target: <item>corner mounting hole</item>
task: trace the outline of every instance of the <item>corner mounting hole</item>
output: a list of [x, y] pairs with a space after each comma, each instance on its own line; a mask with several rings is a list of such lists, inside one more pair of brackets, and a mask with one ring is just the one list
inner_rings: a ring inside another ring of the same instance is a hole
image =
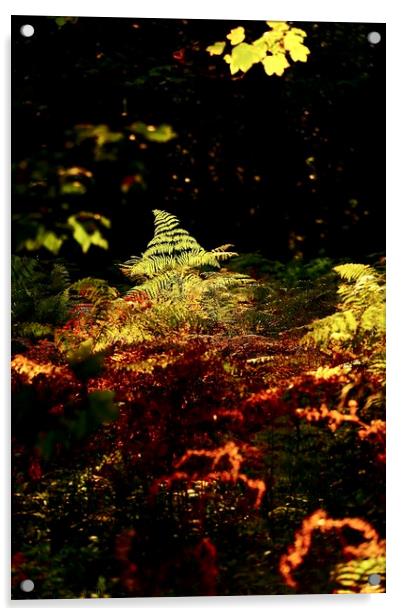
[[378, 574], [370, 574], [368, 577], [368, 581], [370, 585], [376, 586], [380, 585], [381, 581], [381, 576]]
[[33, 591], [34, 587], [34, 583], [32, 580], [28, 579], [25, 580], [24, 580], [20, 583], [20, 587], [23, 592], [27, 592], [28, 593]]
[[20, 31], [21, 35], [28, 38], [33, 36], [35, 31], [35, 30], [33, 26], [29, 24], [24, 24], [26, 25], [21, 26]]
[[381, 37], [380, 33], [376, 31], [371, 31], [367, 36], [367, 38], [370, 44], [376, 45], [377, 44], [381, 41]]

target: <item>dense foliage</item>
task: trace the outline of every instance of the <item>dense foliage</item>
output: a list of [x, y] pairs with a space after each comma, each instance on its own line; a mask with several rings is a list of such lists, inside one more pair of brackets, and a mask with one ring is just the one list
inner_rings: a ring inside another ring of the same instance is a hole
[[[380, 276], [373, 267], [351, 264], [335, 267], [335, 271], [367, 294], [367, 284], [378, 299], [374, 321], [364, 318], [364, 354], [359, 343], [360, 328], [348, 329], [348, 337], [335, 335], [339, 330], [339, 312], [324, 316], [335, 303], [335, 280], [325, 272], [309, 282], [312, 303], [321, 295], [328, 299], [319, 308], [321, 315], [310, 326], [311, 306], [302, 287], [283, 291], [272, 274], [257, 281], [241, 274], [240, 295], [226, 288], [232, 272], [212, 272], [225, 252], [205, 252], [171, 215], [156, 211], [156, 233], [142, 257], [129, 260], [122, 268], [138, 284], [122, 294], [102, 281], [88, 278], [66, 286], [61, 295], [71, 304], [70, 317], [63, 325], [46, 325], [35, 345], [25, 322], [18, 325], [16, 340], [19, 350], [13, 359], [15, 526], [14, 585], [26, 576], [35, 577], [40, 597], [142, 596], [146, 595], [317, 592], [371, 592], [367, 581], [370, 571], [384, 575], [384, 515], [381, 500], [385, 461], [384, 374], [377, 355], [384, 347]], [[344, 303], [353, 296], [352, 308], [358, 309], [360, 296], [340, 286], [338, 292]], [[300, 324], [292, 328], [283, 319], [283, 314], [291, 317], [296, 305]], [[213, 274], [213, 295], [202, 288]], [[16, 271], [27, 266], [16, 260]], [[77, 571], [91, 571], [84, 579]], [[22, 313], [16, 298], [16, 314]]]
[[[291, 24], [43, 17], [32, 19], [43, 40], [14, 41], [14, 182], [12, 284], [12, 479], [13, 485], [12, 594], [14, 598], [48, 598], [385, 592], [385, 282], [378, 158], [369, 149], [361, 102], [377, 101], [381, 53], [366, 42], [367, 24]], [[26, 595], [19, 585], [25, 578], [35, 581], [34, 592]], [[370, 584], [370, 574], [378, 574], [380, 583]], [[12, 21], [16, 30], [24, 17]]]

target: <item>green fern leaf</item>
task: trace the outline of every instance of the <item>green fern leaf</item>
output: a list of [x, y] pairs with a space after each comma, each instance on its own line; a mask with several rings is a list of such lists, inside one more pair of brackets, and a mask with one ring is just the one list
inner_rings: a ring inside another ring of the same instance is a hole
[[[133, 257], [120, 266], [122, 270], [136, 285], [135, 290], [146, 292], [151, 299], [156, 299], [166, 292], [178, 291], [183, 295], [191, 285], [201, 283], [199, 276], [204, 272], [220, 270], [220, 263], [231, 258], [237, 254], [228, 250], [232, 245], [224, 245], [210, 251], [205, 250], [187, 231], [181, 228], [179, 219], [172, 214], [161, 210], [154, 210], [155, 232], [145, 251], [141, 257]], [[223, 279], [219, 281], [220, 287], [225, 285]], [[237, 277], [236, 285], [241, 281]], [[131, 289], [130, 294], [135, 291]]]

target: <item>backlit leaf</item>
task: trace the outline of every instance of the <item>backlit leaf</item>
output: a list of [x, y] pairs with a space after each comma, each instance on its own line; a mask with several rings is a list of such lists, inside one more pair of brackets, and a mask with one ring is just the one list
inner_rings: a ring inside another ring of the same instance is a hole
[[264, 40], [266, 45], [269, 50], [271, 50], [281, 41], [283, 37], [283, 33], [279, 31], [275, 30], [273, 30], [265, 32], [261, 38]]
[[[266, 22], [270, 28], [259, 37], [248, 44], [245, 40], [245, 31], [242, 26], [232, 29], [227, 36], [233, 46], [231, 55], [227, 53], [222, 57], [229, 65], [231, 75], [235, 74], [239, 71], [247, 72], [254, 64], [261, 62], [267, 75], [276, 75], [281, 76], [290, 65], [289, 60], [306, 62], [309, 50], [303, 43], [306, 32], [299, 28], [292, 28], [285, 22], [271, 22]], [[212, 55], [221, 55], [224, 51], [225, 46], [224, 42], [220, 41], [208, 47], [207, 51]]]
[[63, 243], [63, 238], [59, 237], [52, 231], [48, 231], [44, 233], [43, 242], [43, 246], [47, 249], [54, 254], [58, 253]]
[[124, 137], [123, 133], [119, 132], [115, 132], [111, 131], [108, 125], [103, 124], [99, 125], [84, 124], [82, 125], [77, 125], [75, 128], [78, 143], [81, 143], [83, 140], [91, 138], [95, 139], [99, 147], [101, 147], [107, 143], [113, 143], [119, 141]]
[[210, 54], [211, 55], [221, 55], [223, 52], [226, 44], [225, 41], [217, 42], [212, 45], [208, 46], [206, 49]]
[[267, 50], [267, 45], [266, 41], [264, 37], [260, 37], [260, 38], [253, 42], [252, 45], [256, 51], [258, 55], [260, 60], [261, 60], [266, 56]]
[[227, 36], [227, 37], [231, 42], [232, 45], [237, 45], [243, 41], [244, 41], [245, 37], [245, 33], [244, 28], [240, 26], [236, 28], [231, 30], [231, 31]]
[[108, 125], [104, 124], [98, 125], [86, 124], [82, 124], [74, 127], [76, 141], [79, 144], [88, 139], [92, 139], [94, 143], [95, 160], [114, 160], [115, 156], [113, 149], [113, 144], [117, 143], [124, 138], [124, 133], [111, 131]]
[[295, 33], [293, 29], [286, 33], [283, 40], [285, 49], [289, 51], [303, 43], [303, 37], [296, 33]]
[[80, 245], [84, 253], [88, 252], [89, 248], [94, 245], [104, 249], [108, 249], [108, 242], [102, 235], [98, 227], [94, 227], [94, 223], [98, 222], [102, 225], [108, 228], [110, 227], [110, 220], [98, 214], [83, 212], [79, 213], [81, 214], [69, 216], [67, 223], [73, 228], [73, 237]]
[[164, 143], [169, 141], [177, 136], [177, 135], [169, 124], [162, 124], [158, 126], [148, 124], [148, 125], [143, 122], [138, 121], [131, 125], [131, 130], [136, 133], [142, 136], [149, 141], [154, 142]]
[[298, 45], [293, 47], [292, 48], [289, 53], [293, 61], [300, 61], [305, 62], [307, 61], [307, 57], [310, 52], [310, 51], [305, 45], [301, 44]]
[[290, 65], [283, 53], [279, 54], [271, 55], [262, 60], [265, 72], [269, 75], [275, 74], [281, 76], [286, 68]]
[[231, 73], [234, 74], [240, 70], [246, 73], [251, 67], [251, 66], [260, 60], [260, 55], [257, 49], [251, 45], [246, 43], [241, 43], [233, 48], [230, 65]]
[[289, 25], [285, 22], [267, 21], [266, 24], [274, 30], [280, 31], [283, 32], [289, 29]]
[[65, 237], [56, 235], [54, 232], [47, 229], [41, 224], [38, 229], [36, 237], [26, 239], [21, 247], [23, 247], [31, 251], [38, 250], [43, 247], [53, 254], [58, 254], [59, 251], [64, 241]]

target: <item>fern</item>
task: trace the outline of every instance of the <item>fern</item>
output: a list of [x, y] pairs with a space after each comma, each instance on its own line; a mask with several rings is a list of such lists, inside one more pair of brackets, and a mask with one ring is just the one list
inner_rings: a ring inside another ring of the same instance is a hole
[[337, 312], [327, 317], [314, 321], [310, 326], [310, 332], [304, 337], [304, 342], [326, 349], [338, 348], [354, 351], [367, 351], [372, 361], [372, 368], [376, 365], [383, 365], [383, 359], [385, 344], [385, 278], [373, 268], [367, 265], [351, 263], [335, 267], [334, 271], [338, 273], [342, 281], [337, 292], [340, 299]]
[[88, 302], [93, 306], [100, 306], [106, 302], [111, 301], [117, 298], [118, 294], [117, 290], [109, 286], [107, 282], [102, 279], [88, 277], [79, 280], [68, 287], [67, 292], [69, 298], [71, 302], [76, 304], [79, 303]]
[[68, 297], [65, 295], [70, 281], [67, 270], [62, 263], [45, 264], [39, 263], [35, 258], [16, 256], [12, 256], [11, 267], [11, 309], [13, 324], [13, 335], [31, 338], [43, 337], [50, 334], [54, 326], [62, 322], [67, 318], [69, 307]]
[[117, 290], [109, 285], [103, 279], [85, 278], [71, 284], [65, 292], [71, 307], [70, 314], [72, 321], [72, 328], [67, 326], [57, 331], [55, 342], [61, 351], [67, 352], [79, 348], [82, 344], [90, 343], [92, 352], [99, 352], [119, 342], [123, 342], [129, 344], [150, 339], [142, 323], [135, 323], [134, 312], [124, 300], [120, 298]]
[[344, 280], [351, 282], [355, 282], [367, 276], [375, 278], [377, 275], [374, 269], [370, 266], [363, 264], [359, 264], [350, 263], [346, 264], [340, 265], [333, 268], [340, 276]]
[[[385, 556], [377, 556], [371, 558], [351, 560], [345, 563], [338, 564], [332, 572], [332, 580], [335, 586], [334, 594], [365, 593], [381, 593], [385, 592], [385, 586], [384, 582], [385, 576]], [[380, 582], [376, 587], [370, 584], [369, 579], [372, 574], [380, 575]]]
[[65, 296], [71, 307], [71, 323], [57, 331], [56, 342], [60, 350], [68, 352], [88, 343], [95, 354], [117, 344], [129, 345], [150, 340], [159, 336], [167, 336], [173, 331], [207, 332], [217, 328], [229, 332], [235, 330], [248, 299], [248, 288], [253, 281], [249, 276], [221, 269], [221, 263], [236, 254], [229, 251], [230, 246], [226, 244], [208, 252], [186, 231], [180, 228], [180, 224], [176, 216], [155, 209], [155, 233], [142, 257], [133, 257], [121, 266], [121, 270], [136, 284], [122, 297], [102, 279], [85, 278], [71, 285], [65, 290]]
[[[184, 296], [189, 287], [198, 283], [200, 273], [219, 269], [221, 262], [225, 261], [238, 254], [229, 251], [230, 245], [225, 245], [210, 251], [205, 250], [188, 232], [180, 227], [180, 223], [176, 216], [160, 210], [154, 210], [155, 226], [154, 236], [147, 246], [146, 250], [141, 257], [133, 257], [121, 266], [122, 272], [137, 284], [130, 292], [134, 291], [145, 292], [152, 299], [158, 298], [164, 291], [169, 291], [175, 288]], [[219, 285], [225, 284], [222, 279]]]
[[92, 336], [93, 352], [99, 352], [118, 344], [130, 345], [151, 340], [154, 336], [151, 326], [141, 311], [128, 305], [123, 299], [120, 298], [103, 307], [103, 314], [96, 319], [92, 318], [90, 335]]
[[23, 323], [19, 326], [19, 335], [26, 338], [35, 339], [46, 338], [53, 334], [53, 328], [49, 325], [33, 322], [31, 323], [27, 322]]
[[[173, 331], [204, 333], [219, 328], [229, 333], [235, 329], [248, 298], [248, 289], [254, 281], [248, 276], [221, 269], [221, 264], [236, 254], [230, 251], [231, 245], [224, 245], [207, 252], [186, 230], [182, 229], [176, 216], [160, 210], [155, 210], [155, 233], [141, 257], [133, 257], [119, 267], [135, 284], [122, 298], [108, 297], [98, 306], [96, 300], [94, 305], [96, 317], [92, 317], [88, 335], [97, 351], [117, 343], [130, 344], [168, 335]], [[83, 292], [87, 300], [97, 299], [86, 292], [84, 281], [80, 281], [80, 285], [75, 285], [75, 292], [80, 296]]]
[[69, 286], [71, 282], [69, 273], [67, 269], [63, 264], [59, 263], [55, 263], [52, 267], [50, 274], [50, 288], [57, 292], [63, 291], [65, 289]]

